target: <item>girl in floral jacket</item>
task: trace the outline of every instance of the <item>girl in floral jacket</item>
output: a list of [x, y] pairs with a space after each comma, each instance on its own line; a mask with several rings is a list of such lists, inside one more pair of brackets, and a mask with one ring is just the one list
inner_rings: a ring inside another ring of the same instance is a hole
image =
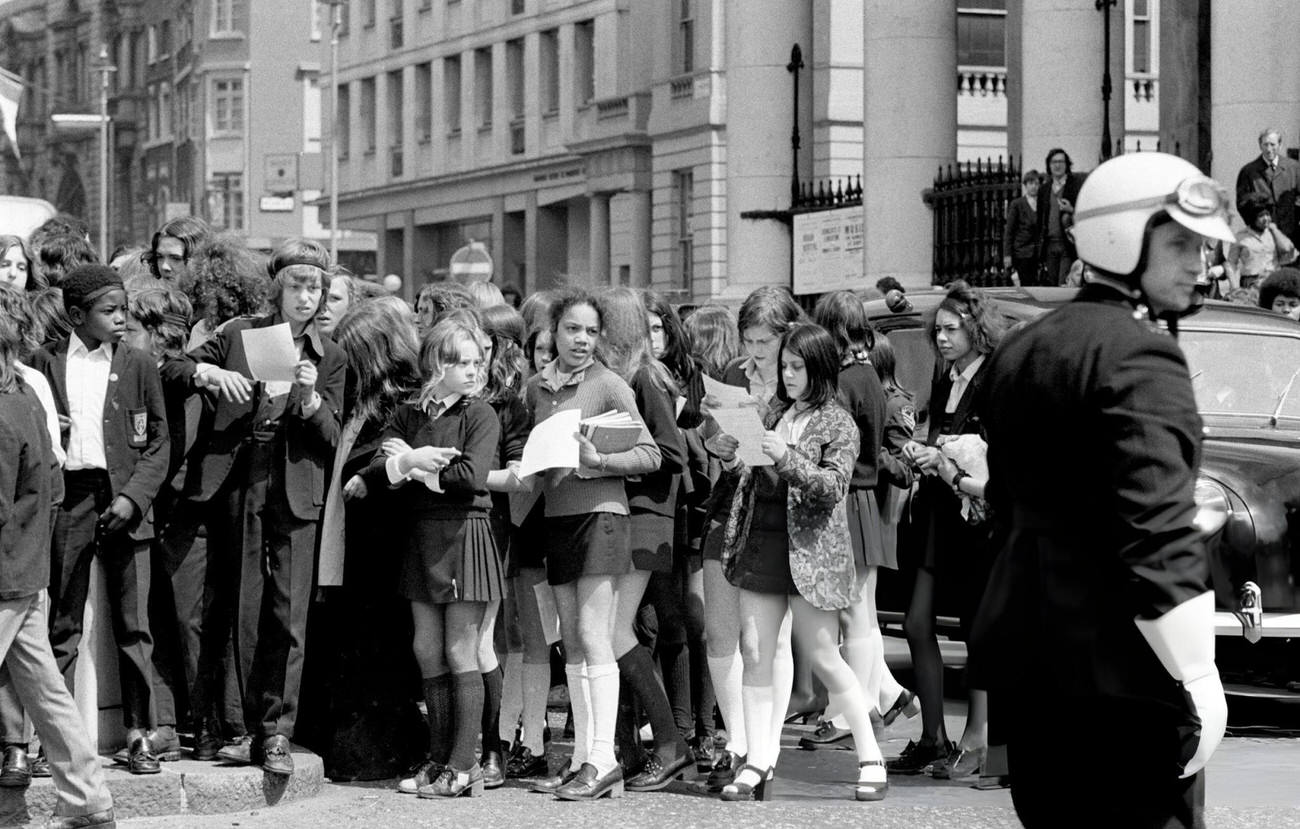
[[772, 670], [775, 642], [787, 608], [792, 612], [795, 645], [810, 657], [815, 672], [827, 688], [830, 704], [845, 714], [856, 741], [860, 769], [856, 795], [859, 800], [882, 800], [887, 789], [884, 763], [869, 721], [870, 706], [856, 677], [839, 653], [839, 611], [854, 603], [858, 590], [845, 502], [859, 446], [859, 433], [851, 415], [836, 401], [840, 354], [832, 336], [820, 326], [804, 324], [792, 328], [782, 340], [777, 405], [768, 415], [762, 449], [774, 465], [750, 469], [735, 457], [738, 441], [725, 434], [716, 440], [716, 450], [728, 474], [738, 479], [726, 528], [722, 561], [728, 580], [740, 589], [743, 716], [749, 741], [747, 763], [721, 795], [726, 800], [764, 799], [780, 747], [762, 724], [771, 721], [773, 701]]

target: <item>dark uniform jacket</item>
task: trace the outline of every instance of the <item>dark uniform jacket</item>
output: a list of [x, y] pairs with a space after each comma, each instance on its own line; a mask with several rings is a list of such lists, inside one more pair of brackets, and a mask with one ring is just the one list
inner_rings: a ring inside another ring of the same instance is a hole
[[[1038, 190], [1037, 199], [1037, 235], [1039, 257], [1045, 260], [1050, 234], [1049, 224], [1051, 212], [1051, 205], [1057, 198], [1063, 198], [1069, 201], [1071, 205], [1077, 206], [1078, 194], [1087, 175], [1080, 173], [1068, 173], [1062, 191], [1058, 194], [1053, 192], [1051, 176], [1046, 177]], [[1066, 254], [1070, 260], [1077, 258], [1075, 246], [1067, 236], [1061, 239], [1065, 247]], [[1063, 227], [1069, 227], [1071, 219], [1062, 216]], [[1050, 275], [1054, 281], [1056, 275]]]
[[977, 406], [985, 415], [990, 476], [986, 493], [996, 520], [1009, 522], [1009, 537], [999, 553], [976, 621], [970, 648], [973, 685], [980, 688], [1027, 689], [1064, 698], [1144, 698], [1182, 709], [1182, 695], [1134, 624], [1135, 617], [1154, 618], [1207, 590], [1208, 567], [1205, 547], [1194, 525], [1193, 489], [1199, 457], [1201, 426], [1184, 357], [1175, 339], [1134, 314], [1134, 306], [1113, 289], [1091, 283], [1070, 303], [1008, 336], [994, 356]]
[[[302, 520], [319, 520], [325, 494], [326, 474], [340, 431], [340, 413], [343, 397], [347, 359], [338, 346], [309, 327], [305, 354], [316, 364], [318, 375], [315, 389], [321, 396], [321, 405], [309, 418], [300, 416], [305, 401], [295, 385], [280, 422], [285, 433], [285, 480], [288, 502], [295, 517]], [[255, 382], [249, 401], [241, 404], [219, 397], [212, 415], [210, 431], [201, 436], [188, 461], [189, 469], [183, 495], [201, 503], [211, 499], [226, 482], [241, 447], [250, 438], [263, 385]], [[167, 380], [182, 379], [192, 384], [197, 364], [207, 363], [251, 377], [241, 331], [246, 329], [268, 327], [284, 322], [279, 313], [256, 319], [238, 319], [226, 325], [219, 334], [184, 357], [169, 360], [162, 369]]]
[[51, 445], [43, 407], [30, 387], [22, 384], [11, 393], [0, 393], [0, 600], [9, 601], [33, 595], [48, 586], [50, 571], [51, 505], [52, 483], [59, 470]]
[[[158, 370], [153, 357], [124, 343], [114, 345], [103, 415], [103, 440], [112, 494], [126, 496], [137, 508], [139, 521], [131, 525], [130, 536], [137, 541], [154, 538], [153, 502], [166, 478], [169, 464], [170, 444], [165, 402]], [[58, 413], [68, 417], [67, 362], [70, 339], [65, 338], [34, 352], [31, 365], [43, 373], [50, 384]], [[66, 432], [61, 436], [65, 450], [68, 436]]]
[[1285, 156], [1279, 156], [1275, 170], [1271, 170], [1261, 156], [1257, 157], [1242, 167], [1239, 172], [1236, 184], [1236, 199], [1238, 206], [1246, 195], [1257, 193], [1265, 197], [1269, 205], [1272, 219], [1279, 229], [1293, 241], [1297, 241], [1297, 235], [1300, 231], [1297, 212], [1297, 202], [1300, 198], [1300, 162]]

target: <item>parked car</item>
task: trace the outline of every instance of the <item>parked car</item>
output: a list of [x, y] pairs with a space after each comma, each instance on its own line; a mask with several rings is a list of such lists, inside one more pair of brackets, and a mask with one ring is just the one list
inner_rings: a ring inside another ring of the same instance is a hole
[[[1199, 522], [1207, 531], [1217, 608], [1216, 619], [1221, 665], [1227, 680], [1300, 689], [1300, 609], [1300, 324], [1282, 315], [1231, 303], [1208, 301], [1200, 311], [1180, 322], [1179, 341], [1187, 358], [1197, 404], [1204, 423], [1203, 454], [1195, 491]], [[903, 386], [917, 395], [918, 412], [925, 406], [935, 366], [933, 352], [923, 335], [924, 316], [938, 306], [945, 295], [939, 290], [909, 294], [910, 309], [892, 313], [882, 299], [865, 305], [878, 331], [888, 336], [897, 354], [897, 377]], [[1071, 299], [1076, 288], [1008, 288], [988, 290], [1006, 316], [1016, 321], [1028, 321]], [[1246, 581], [1258, 584], [1262, 610], [1258, 631], [1265, 641], [1253, 646], [1243, 637], [1253, 622], [1241, 605]], [[894, 611], [906, 609], [898, 584], [882, 582], [881, 608]]]

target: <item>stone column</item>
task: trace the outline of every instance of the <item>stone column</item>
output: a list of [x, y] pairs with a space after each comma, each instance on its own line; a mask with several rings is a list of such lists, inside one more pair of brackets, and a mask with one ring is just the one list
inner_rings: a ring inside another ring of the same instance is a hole
[[1211, 106], [1209, 116], [1213, 129], [1211, 140], [1213, 159], [1211, 175], [1232, 190], [1241, 166], [1259, 155], [1258, 133], [1268, 126], [1281, 130], [1284, 147], [1300, 146], [1300, 52], [1295, 49], [1290, 36], [1300, 25], [1300, 3], [1272, 3], [1261, 0], [1240, 0], [1231, 4], [1211, 3], [1210, 15]]
[[915, 0], [903, 4], [889, 0], [866, 0], [864, 7], [864, 112], [863, 159], [865, 288], [884, 275], [894, 275], [909, 289], [929, 286], [932, 275], [933, 222], [930, 210], [922, 201], [922, 191], [931, 186], [938, 166], [954, 162], [956, 151], [956, 18], [952, 4], [943, 0]]
[[[1084, 3], [1073, 0], [1008, 0], [1007, 41], [1008, 86], [1008, 149], [1013, 156], [1042, 173], [1047, 150], [1062, 146], [1073, 159], [1075, 171], [1088, 171], [1099, 163], [1103, 130], [1101, 87], [1104, 69], [1104, 39], [1103, 16], [1092, 1]], [[1112, 91], [1108, 110], [1112, 145], [1124, 135], [1124, 114], [1126, 101], [1124, 8], [1122, 3], [1110, 9]]]
[[649, 287], [651, 283], [652, 249], [652, 195], [650, 190], [633, 190], [629, 194], [631, 232], [630, 269], [630, 286], [635, 287]]
[[588, 196], [589, 219], [588, 236], [588, 246], [589, 256], [588, 269], [591, 285], [612, 285], [610, 270], [610, 197], [608, 193], [593, 193]]
[[[720, 298], [735, 303], [759, 285], [791, 285], [791, 242], [789, 226], [772, 219], [742, 219], [742, 211], [775, 211], [789, 209], [792, 171], [790, 136], [794, 117], [791, 74], [785, 69], [796, 41], [804, 48], [807, 66], [802, 72], [801, 108], [809, 108], [811, 91], [809, 52], [812, 28], [812, 4], [772, 0], [729, 0], [725, 14], [726, 68], [726, 143], [727, 285]], [[805, 147], [811, 147], [812, 136], [807, 124], [803, 125]]]

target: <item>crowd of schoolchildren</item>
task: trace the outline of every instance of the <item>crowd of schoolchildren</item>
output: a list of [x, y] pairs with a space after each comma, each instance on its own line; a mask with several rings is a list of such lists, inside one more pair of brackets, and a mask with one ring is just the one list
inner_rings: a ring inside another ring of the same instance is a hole
[[[809, 315], [784, 288], [757, 288], [735, 313], [719, 305], [677, 309], [655, 292], [625, 288], [539, 290], [515, 308], [491, 282], [426, 284], [415, 306], [339, 269], [320, 245], [297, 239], [260, 258], [240, 241], [182, 217], [163, 226], [144, 249], [127, 249], [101, 265], [71, 226], [0, 241], [0, 507], [0, 634], [10, 601], [21, 602], [23, 623], [10, 648], [34, 648], [43, 667], [0, 672], [1, 786], [25, 785], [33, 773], [54, 775], [62, 813], [107, 826], [113, 814], [92, 752], [63, 683], [76, 661], [94, 558], [105, 572], [127, 741], [117, 759], [132, 773], [149, 774], [182, 755], [182, 732], [195, 759], [259, 765], [272, 775], [292, 773], [291, 739], [318, 750], [341, 778], [411, 761], [398, 790], [427, 798], [477, 795], [514, 777], [566, 801], [661, 789], [697, 772], [724, 801], [769, 797], [787, 715], [825, 706], [809, 748], [853, 738], [859, 765], [853, 796], [866, 802], [886, 797], [888, 772], [968, 778], [980, 772], [988, 706], [973, 691], [967, 732], [954, 744], [943, 731], [943, 669], [933, 620], [938, 574], [966, 581], [988, 565], [973, 510], [984, 487], [938, 446], [980, 428], [968, 401], [1001, 331], [976, 290], [954, 286], [926, 332], [948, 367], [932, 388], [929, 440], [916, 442], [913, 397], [895, 381], [891, 344], [873, 331], [858, 295], [825, 294]], [[915, 694], [889, 673], [874, 599], [879, 569], [896, 569], [899, 501], [920, 480], [912, 520], [922, 553], [905, 628], [915, 664]], [[624, 412], [641, 432], [625, 449], [607, 452], [578, 432], [578, 467], [519, 474], [531, 428], [572, 408], [583, 418]], [[737, 387], [763, 423], [759, 461], [709, 415], [720, 404], [705, 382]], [[574, 746], [569, 759], [548, 763], [552, 654], [561, 654]], [[259, 335], [286, 324], [296, 353], [291, 379], [257, 380]], [[923, 714], [923, 736], [886, 767], [876, 736], [897, 718]], [[799, 674], [807, 668], [825, 693], [815, 707]], [[31, 722], [41, 749], [30, 758]]]

